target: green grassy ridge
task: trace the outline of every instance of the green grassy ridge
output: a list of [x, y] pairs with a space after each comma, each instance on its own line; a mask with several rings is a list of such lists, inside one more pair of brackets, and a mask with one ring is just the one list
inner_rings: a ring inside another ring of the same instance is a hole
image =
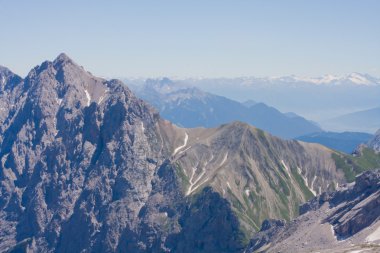
[[175, 172], [177, 176], [177, 177], [180, 181], [182, 186], [182, 192], [184, 192], [185, 193], [190, 185], [190, 182], [188, 176], [184, 173], [184, 169], [181, 167], [179, 163], [175, 163], [174, 168], [175, 168]]
[[332, 153], [332, 158], [335, 162], [337, 169], [341, 169], [344, 173], [345, 177], [348, 182], [354, 182], [356, 175], [357, 175], [365, 171], [377, 168], [380, 168], [380, 154], [369, 148], [364, 147], [357, 156], [349, 155], [340, 152], [336, 152]]

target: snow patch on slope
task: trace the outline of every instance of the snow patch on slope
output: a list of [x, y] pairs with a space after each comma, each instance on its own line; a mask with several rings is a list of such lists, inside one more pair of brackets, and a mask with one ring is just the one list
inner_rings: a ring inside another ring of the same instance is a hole
[[88, 91], [86, 89], [85, 92], [87, 99], [87, 106], [90, 106], [91, 101], [91, 97]]
[[311, 192], [313, 192], [311, 193], [315, 196], [318, 194], [313, 190], [313, 186], [315, 179], [316, 181], [316, 177], [315, 175], [312, 181], [310, 186], [309, 186], [307, 178], [302, 174], [302, 170], [298, 167], [297, 166], [297, 171], [298, 173], [302, 178], [304, 182], [304, 183], [309, 190]]
[[220, 168], [226, 161], [228, 157], [228, 153], [226, 153], [223, 159], [219, 165]]
[[367, 242], [374, 242], [380, 240], [380, 227], [378, 227], [375, 231], [370, 234], [366, 239]]
[[188, 135], [185, 131], [184, 144], [176, 148], [173, 153], [173, 156], [180, 150], [185, 147], [186, 147], [188, 140]]
[[290, 178], [291, 178], [290, 174], [290, 170], [289, 169], [286, 165], [282, 159], [281, 162], [285, 169], [289, 177]]

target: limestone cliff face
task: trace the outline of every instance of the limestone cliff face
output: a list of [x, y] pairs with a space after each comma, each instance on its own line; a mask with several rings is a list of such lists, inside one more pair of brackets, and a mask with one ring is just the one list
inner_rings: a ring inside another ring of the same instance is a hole
[[299, 204], [319, 193], [331, 189], [346, 181], [344, 174], [332, 158], [332, 151], [322, 146], [282, 140], [271, 136], [257, 129], [238, 122], [211, 129], [183, 129], [161, 119], [156, 111], [144, 102], [136, 98], [126, 86], [116, 79], [108, 81], [91, 75], [62, 53], [54, 62], [47, 61], [31, 70], [25, 80], [4, 68], [0, 69], [0, 251], [31, 252], [242, 252], [249, 236], [259, 229], [259, 224], [266, 218], [292, 218], [298, 214], [297, 208]]
[[[24, 80], [2, 69], [1, 103], [5, 109], [1, 112], [0, 167], [0, 250], [39, 252], [164, 252], [176, 247], [189, 252], [194, 245], [182, 245], [171, 238], [184, 236], [182, 226], [188, 223], [193, 224], [195, 231], [190, 228], [186, 230], [193, 236], [216, 227], [216, 223], [208, 229], [201, 226], [211, 218], [218, 216], [221, 223], [225, 222], [225, 229], [221, 228], [218, 234], [210, 234], [206, 241], [199, 237], [198, 253], [209, 249], [213, 252], [233, 252], [242, 248], [237, 239], [239, 232], [239, 223], [228, 203], [210, 189], [199, 194], [200, 198], [209, 200], [205, 203], [199, 203], [204, 209], [198, 211], [198, 216], [192, 217], [192, 205], [182, 192], [175, 171], [169, 159], [175, 144], [174, 136], [177, 128], [168, 122], [160, 120], [159, 115], [149, 106], [134, 96], [126, 86], [115, 80], [107, 81], [93, 76], [63, 54], [52, 62], [47, 61], [34, 68]], [[221, 240], [218, 236], [229, 237], [231, 233], [237, 235], [220, 246], [216, 242]], [[210, 206], [219, 206], [218, 210], [206, 211]]]

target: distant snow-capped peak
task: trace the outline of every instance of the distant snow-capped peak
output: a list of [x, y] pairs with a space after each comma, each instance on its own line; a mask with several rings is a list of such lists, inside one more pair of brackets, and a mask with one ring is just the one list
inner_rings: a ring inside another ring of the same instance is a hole
[[278, 81], [292, 83], [300, 83], [298, 82], [306, 83], [310, 83], [319, 85], [334, 84], [343, 84], [366, 85], [380, 85], [380, 80], [366, 74], [355, 73], [351, 73], [346, 75], [337, 75], [329, 74], [319, 77], [303, 77], [297, 76], [291, 75], [293, 76], [279, 77], [268, 77], [268, 81], [274, 82]]

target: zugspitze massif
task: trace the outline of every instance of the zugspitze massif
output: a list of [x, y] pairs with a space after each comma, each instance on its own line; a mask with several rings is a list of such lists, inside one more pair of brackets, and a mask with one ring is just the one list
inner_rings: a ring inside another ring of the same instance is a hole
[[[23, 79], [3, 66], [0, 70], [0, 252], [239, 252], [313, 252], [319, 248], [325, 252], [344, 252], [358, 249], [379, 250], [380, 235], [380, 183], [379, 168], [380, 161], [374, 138], [370, 146], [362, 145], [353, 156], [333, 150], [321, 145], [281, 139], [245, 123], [233, 122], [213, 128], [181, 128], [162, 118], [155, 109], [135, 96], [122, 81], [97, 78], [64, 54], [60, 54], [54, 61], [46, 61], [31, 70]], [[298, 241], [304, 236], [314, 239], [307, 244]]]

